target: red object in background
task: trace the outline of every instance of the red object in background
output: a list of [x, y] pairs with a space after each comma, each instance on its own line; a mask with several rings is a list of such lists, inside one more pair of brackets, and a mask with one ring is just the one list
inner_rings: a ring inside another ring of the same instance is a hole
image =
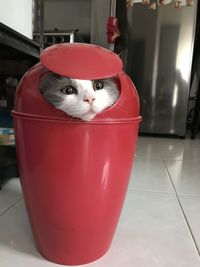
[[110, 17], [108, 18], [107, 27], [107, 42], [110, 44], [115, 43], [116, 39], [120, 36], [120, 32], [118, 26], [118, 19], [115, 17]]
[[[48, 48], [41, 54], [41, 61], [25, 74], [17, 89], [15, 105], [13, 113], [14, 119], [17, 154], [21, 181], [25, 202], [38, 249], [42, 255], [51, 261], [61, 264], [72, 265], [77, 265], [90, 262], [102, 256], [108, 249], [111, 243], [121, 211], [127, 189], [134, 156], [139, 124], [141, 120], [139, 113], [139, 102], [136, 90], [128, 76], [121, 71], [122, 65], [120, 58], [110, 51], [93, 45], [73, 44], [64, 44]], [[86, 122], [68, 117], [64, 112], [56, 110], [53, 106], [46, 102], [39, 91], [39, 83], [41, 75], [45, 75], [45, 67], [55, 72], [67, 76], [71, 73], [72, 77], [81, 78], [102, 78], [117, 75], [120, 92], [120, 97], [114, 105], [96, 116], [92, 121]], [[70, 69], [70, 64], [74, 62], [69, 50], [73, 50], [75, 60], [81, 59], [76, 69]], [[113, 69], [104, 62], [115, 61]], [[88, 60], [82, 60], [86, 55]]]

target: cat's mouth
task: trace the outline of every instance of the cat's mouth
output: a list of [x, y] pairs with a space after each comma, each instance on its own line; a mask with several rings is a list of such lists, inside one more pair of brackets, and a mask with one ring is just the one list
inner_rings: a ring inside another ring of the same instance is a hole
[[90, 104], [87, 108], [87, 112], [86, 110], [83, 115], [90, 113], [96, 113], [94, 110], [93, 106], [91, 105]]
[[83, 114], [83, 115], [92, 114], [96, 114], [96, 111], [95, 113], [91, 107], [88, 111]]
[[87, 113], [83, 114], [78, 118], [80, 118], [85, 121], [89, 121], [95, 117], [96, 116], [96, 112], [95, 112], [91, 110], [90, 109]]

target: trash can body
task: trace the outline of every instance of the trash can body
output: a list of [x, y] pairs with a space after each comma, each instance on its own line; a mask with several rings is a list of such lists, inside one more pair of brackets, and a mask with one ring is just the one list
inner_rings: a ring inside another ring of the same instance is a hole
[[13, 112], [15, 129], [17, 154], [21, 181], [25, 202], [38, 249], [43, 256], [49, 260], [60, 264], [75, 265], [87, 263], [99, 258], [108, 250], [115, 232], [126, 193], [133, 162], [139, 124], [140, 120], [138, 98], [136, 90], [130, 80], [123, 72], [119, 73], [119, 84], [121, 92], [119, 100], [110, 108], [97, 115], [93, 120], [86, 122], [68, 117], [65, 113], [57, 110], [45, 101], [39, 92], [39, 80], [44, 67], [40, 62], [24, 76], [16, 94], [15, 108]]

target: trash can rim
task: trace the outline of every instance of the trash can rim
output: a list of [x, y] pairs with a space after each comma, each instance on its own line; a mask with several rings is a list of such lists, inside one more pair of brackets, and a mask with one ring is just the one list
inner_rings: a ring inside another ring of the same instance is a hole
[[142, 121], [142, 117], [140, 116], [135, 117], [131, 118], [117, 118], [109, 119], [111, 118], [106, 119], [104, 118], [88, 121], [83, 121], [79, 119], [74, 118], [71, 120], [67, 120], [63, 117], [60, 118], [52, 116], [46, 116], [40, 115], [30, 114], [19, 112], [12, 110], [12, 116], [16, 118], [39, 121], [50, 122], [54, 122], [70, 124], [114, 124], [133, 123], [138, 123]]

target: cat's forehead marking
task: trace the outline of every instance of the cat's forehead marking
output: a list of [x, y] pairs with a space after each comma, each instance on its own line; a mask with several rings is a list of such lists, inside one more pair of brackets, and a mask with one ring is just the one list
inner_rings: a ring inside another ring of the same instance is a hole
[[91, 80], [86, 80], [78, 79], [74, 79], [74, 81], [78, 83], [83, 85], [87, 85], [92, 83]]
[[82, 88], [83, 89], [88, 89], [92, 87], [92, 81], [88, 80], [77, 79], [73, 79], [73, 80], [76, 84], [78, 86]]

